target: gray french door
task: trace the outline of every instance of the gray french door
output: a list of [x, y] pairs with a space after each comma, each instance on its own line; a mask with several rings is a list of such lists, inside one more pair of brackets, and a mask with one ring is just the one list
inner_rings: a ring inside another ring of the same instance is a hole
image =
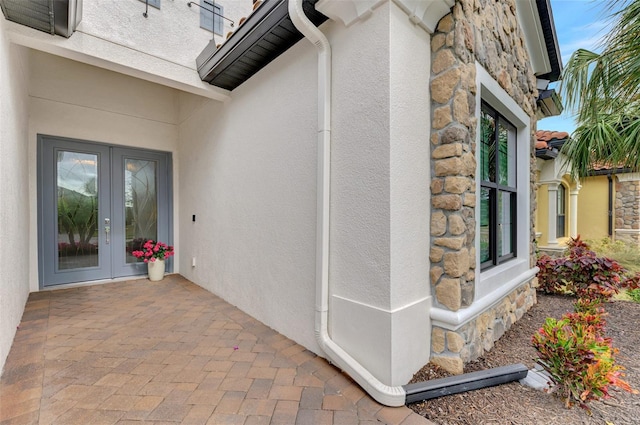
[[146, 265], [131, 254], [150, 238], [172, 244], [171, 213], [171, 153], [114, 146], [51, 136], [38, 135], [38, 171], [39, 275], [41, 287], [72, 283], [146, 274]]

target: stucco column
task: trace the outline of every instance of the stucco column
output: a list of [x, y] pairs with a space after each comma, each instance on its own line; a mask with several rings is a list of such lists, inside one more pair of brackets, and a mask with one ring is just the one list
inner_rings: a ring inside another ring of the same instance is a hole
[[557, 238], [557, 201], [558, 183], [547, 183], [548, 191], [548, 245], [558, 245]]
[[578, 208], [578, 195], [581, 187], [578, 183], [575, 188], [571, 189], [570, 194], [570, 214], [569, 229], [570, 235], [573, 239], [577, 236]]

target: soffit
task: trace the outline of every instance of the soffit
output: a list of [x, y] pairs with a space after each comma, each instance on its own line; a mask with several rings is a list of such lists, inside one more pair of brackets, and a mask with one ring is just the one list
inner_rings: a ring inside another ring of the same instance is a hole
[[[227, 40], [224, 44], [217, 46], [213, 39], [196, 59], [198, 72], [202, 80], [216, 86], [229, 90], [233, 90], [287, 50], [304, 36], [295, 28], [289, 16], [287, 0], [265, 0]], [[314, 6], [317, 0], [303, 0], [303, 9], [308, 18], [317, 26], [329, 18], [316, 11]]]
[[82, 0], [0, 0], [0, 8], [7, 20], [54, 35], [60, 35], [66, 37], [71, 36], [82, 16]]
[[552, 10], [549, 0], [536, 0], [539, 15], [543, 33], [545, 46], [547, 51], [551, 68], [549, 72], [542, 75], [536, 77], [554, 82], [559, 80], [562, 70], [562, 63]]

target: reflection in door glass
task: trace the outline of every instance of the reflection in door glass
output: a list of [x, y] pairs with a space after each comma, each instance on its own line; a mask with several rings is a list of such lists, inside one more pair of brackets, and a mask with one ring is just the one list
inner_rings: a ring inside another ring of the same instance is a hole
[[133, 263], [143, 261], [131, 255], [132, 251], [141, 250], [143, 244], [150, 239], [157, 240], [157, 200], [156, 171], [157, 165], [155, 161], [131, 159], [125, 159], [124, 166], [125, 180], [125, 188], [124, 192], [125, 200], [125, 216], [126, 236], [125, 240], [126, 248], [126, 263]]
[[65, 151], [57, 151], [57, 185], [58, 269], [63, 270], [98, 266], [98, 236], [97, 232], [98, 216], [98, 155]]

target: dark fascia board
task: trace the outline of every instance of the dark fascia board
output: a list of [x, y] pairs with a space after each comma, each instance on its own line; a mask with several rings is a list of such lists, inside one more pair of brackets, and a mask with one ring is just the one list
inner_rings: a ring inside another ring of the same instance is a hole
[[555, 159], [558, 155], [558, 150], [556, 149], [549, 149], [545, 148], [543, 149], [536, 149], [536, 153], [535, 154], [537, 158], [540, 158], [544, 160], [551, 160]]
[[14, 0], [0, 0], [0, 7], [5, 18], [10, 21], [53, 35], [55, 34], [54, 25], [54, 17], [53, 12], [50, 7], [49, 3], [42, 4], [38, 2], [34, 3]]
[[545, 117], [556, 116], [561, 114], [563, 110], [562, 103], [559, 96], [554, 89], [548, 89], [546, 90], [540, 90], [539, 95], [536, 102], [541, 111], [543, 112]]
[[69, 38], [76, 29], [82, 18], [83, 4], [82, 0], [58, 0], [53, 2], [54, 12], [54, 26], [56, 34]]
[[536, 0], [536, 3], [540, 20], [551, 67], [551, 71], [546, 74], [538, 76], [539, 79], [549, 80], [551, 82], [559, 81], [563, 66], [559, 48], [553, 15], [549, 0]]
[[49, 2], [40, 2], [20, 0], [0, 0], [0, 8], [6, 19], [13, 22], [54, 35], [59, 35], [68, 38], [72, 35], [82, 18], [82, 0], [57, 0]]
[[609, 175], [624, 174], [633, 172], [633, 170], [629, 168], [612, 168], [610, 169], [605, 169], [590, 171], [587, 176], [588, 177], [590, 176]]
[[[201, 79], [206, 82], [229, 90], [233, 90], [287, 50], [303, 37], [293, 26], [288, 13], [288, 0], [265, 0], [230, 37], [223, 45], [217, 48], [214, 39], [209, 43], [196, 59], [197, 69]], [[319, 0], [304, 0], [303, 7], [305, 13], [316, 26], [329, 19], [315, 10], [315, 3]], [[257, 45], [268, 38], [271, 49], [267, 54]], [[288, 34], [283, 38], [282, 33]]]
[[549, 147], [554, 148], [560, 148], [569, 140], [567, 139], [553, 139], [547, 142]]

